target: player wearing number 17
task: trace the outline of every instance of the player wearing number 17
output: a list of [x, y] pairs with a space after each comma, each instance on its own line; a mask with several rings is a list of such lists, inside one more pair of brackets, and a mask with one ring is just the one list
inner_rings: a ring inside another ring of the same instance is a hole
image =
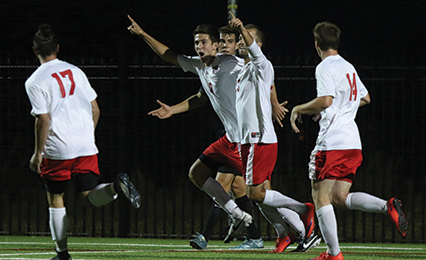
[[362, 160], [360, 135], [355, 120], [358, 108], [370, 103], [370, 97], [366, 88], [360, 79], [353, 65], [341, 57], [337, 51], [340, 41], [340, 29], [334, 24], [327, 22], [323, 22], [316, 25], [313, 31], [317, 53], [322, 60], [316, 68], [317, 92], [317, 97], [309, 102], [293, 107], [290, 120], [294, 132], [300, 132], [296, 123], [297, 119], [301, 123], [301, 115], [309, 114], [316, 115], [320, 114], [320, 128], [315, 148], [312, 153], [309, 165], [309, 175], [312, 185], [312, 194], [316, 209], [316, 213], [323, 238], [327, 245], [327, 250], [314, 260], [340, 260], [344, 259], [339, 247], [337, 225], [333, 206], [353, 210], [360, 210], [366, 212], [387, 214], [402, 236], [406, 235], [408, 224], [401, 207], [402, 205], [400, 200], [393, 198], [387, 201], [363, 192], [349, 192], [354, 181], [357, 168], [361, 165]]
[[33, 40], [33, 50], [42, 65], [38, 68], [25, 83], [26, 90], [32, 106], [31, 114], [35, 117], [35, 149], [30, 161], [30, 168], [39, 174], [46, 187], [49, 207], [49, 221], [52, 238], [56, 244], [57, 255], [51, 259], [58, 260], [71, 259], [67, 247], [67, 215], [63, 197], [69, 181], [75, 178], [78, 191], [96, 207], [108, 204], [117, 198], [118, 194], [123, 195], [129, 199], [133, 207], [139, 208], [141, 203], [140, 195], [125, 173], [117, 174], [115, 182], [98, 184], [99, 171], [97, 154], [98, 150], [96, 146], [94, 132], [99, 119], [100, 111], [96, 99], [96, 94], [85, 75], [80, 69], [73, 65], [57, 59], [57, 53], [60, 47], [50, 25], [45, 24], [40, 26]]

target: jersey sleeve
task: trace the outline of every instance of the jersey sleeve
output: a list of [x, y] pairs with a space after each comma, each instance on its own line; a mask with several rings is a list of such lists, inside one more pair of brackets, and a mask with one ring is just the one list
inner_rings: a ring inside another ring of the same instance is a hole
[[361, 98], [365, 97], [366, 95], [367, 97], [368, 91], [367, 89], [361, 80], [358, 75], [358, 73], [356, 74], [357, 76], [358, 88], [360, 95]]
[[32, 106], [31, 115], [35, 116], [38, 115], [42, 114], [46, 114], [48, 113], [47, 106], [47, 97], [48, 93], [45, 92], [40, 88], [33, 83], [28, 83], [28, 81], [25, 85], [27, 94], [29, 98], [30, 102]]
[[336, 97], [336, 89], [334, 81], [330, 70], [328, 70], [323, 66], [317, 66], [316, 72], [315, 75], [317, 83], [317, 97], [326, 96], [331, 96]]
[[263, 53], [260, 47], [256, 42], [254, 39], [253, 42], [250, 46], [248, 46], [250, 60], [259, 67], [261, 67], [261, 68], [266, 66], [267, 60], [266, 56]]
[[94, 100], [97, 98], [97, 94], [93, 88], [92, 87], [87, 77], [84, 72], [80, 70], [82, 78], [82, 83], [83, 81], [84, 87], [83, 85], [86, 94], [90, 102]]
[[200, 65], [202, 65], [201, 59], [200, 61], [199, 57], [195, 57], [183, 55], [178, 55], [177, 60], [181, 68], [186, 72], [190, 71], [191, 72], [195, 74], [199, 74], [198, 73], [196, 68], [200, 67]]

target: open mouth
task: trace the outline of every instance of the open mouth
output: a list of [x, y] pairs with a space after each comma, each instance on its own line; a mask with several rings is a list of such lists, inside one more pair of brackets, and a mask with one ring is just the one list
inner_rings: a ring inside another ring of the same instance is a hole
[[205, 52], [204, 54], [204, 52], [200, 52], [198, 53], [200, 57], [204, 57]]

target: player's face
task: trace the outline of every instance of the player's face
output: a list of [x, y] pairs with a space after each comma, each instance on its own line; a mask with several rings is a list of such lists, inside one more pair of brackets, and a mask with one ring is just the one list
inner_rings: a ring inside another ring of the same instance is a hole
[[194, 47], [196, 52], [201, 59], [205, 62], [215, 56], [217, 52], [218, 43], [213, 43], [210, 38], [208, 34], [204, 34], [200, 33], [201, 34], [196, 34], [194, 37]]
[[234, 55], [236, 50], [238, 49], [237, 41], [235, 37], [236, 37], [235, 34], [222, 34], [221, 32], [220, 37], [219, 48], [219, 52], [223, 54]]
[[[242, 57], [248, 57], [248, 51], [247, 46], [242, 36], [243, 35], [240, 35], [238, 45], [239, 55]], [[255, 29], [247, 29], [248, 33], [254, 38], [255, 38], [255, 33], [256, 33]]]

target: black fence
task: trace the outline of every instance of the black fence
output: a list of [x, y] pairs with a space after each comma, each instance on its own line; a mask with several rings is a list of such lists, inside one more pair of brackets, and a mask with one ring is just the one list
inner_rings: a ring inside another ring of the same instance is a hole
[[[163, 120], [147, 116], [147, 111], [157, 108], [156, 99], [168, 104], [174, 104], [199, 91], [200, 82], [195, 75], [184, 73], [178, 68], [155, 61], [135, 60], [131, 62], [107, 62], [100, 60], [85, 60], [76, 58], [67, 60], [77, 65], [85, 71], [98, 94], [101, 116], [96, 133], [103, 182], [112, 181], [116, 173], [123, 171], [127, 172], [142, 194], [142, 207], [136, 211], [124, 200], [120, 199], [107, 206], [95, 209], [85, 204], [79, 199], [72, 186], [66, 196], [66, 204], [69, 217], [68, 233], [72, 236], [99, 236], [188, 238], [203, 227], [212, 200], [190, 182], [187, 173], [192, 163], [209, 144], [214, 141], [220, 124], [209, 106]], [[352, 191], [364, 191], [386, 199], [396, 196], [402, 200], [409, 223], [409, 232], [404, 241], [400, 238], [386, 215], [337, 210], [339, 236], [342, 241], [365, 242], [426, 242], [426, 215], [424, 207], [426, 196], [426, 160], [423, 152], [426, 146], [425, 122], [426, 78], [426, 67], [370, 65], [358, 67], [359, 74], [370, 92], [373, 103], [359, 110], [357, 120], [363, 143], [364, 161], [358, 172]], [[0, 128], [0, 146], [1, 166], [0, 235], [49, 235], [47, 203], [44, 188], [38, 176], [29, 170], [28, 163], [33, 150], [33, 136], [34, 120], [29, 113], [31, 108], [24, 88], [24, 82], [38, 66], [35, 61], [16, 61], [2, 60], [0, 64], [0, 108], [3, 113]], [[311, 201], [307, 167], [308, 158], [315, 142], [318, 126], [306, 117], [302, 126], [304, 138], [292, 134], [287, 117], [284, 128], [276, 127], [279, 143], [279, 156], [272, 182], [274, 188], [300, 201]], [[289, 100], [289, 108], [315, 97], [314, 61], [307, 62], [289, 61], [275, 63], [277, 91], [280, 101]], [[273, 229], [257, 211], [255, 215], [264, 239], [274, 239], [276, 235]], [[227, 218], [222, 218], [214, 233], [213, 238], [223, 238], [227, 229]]]

